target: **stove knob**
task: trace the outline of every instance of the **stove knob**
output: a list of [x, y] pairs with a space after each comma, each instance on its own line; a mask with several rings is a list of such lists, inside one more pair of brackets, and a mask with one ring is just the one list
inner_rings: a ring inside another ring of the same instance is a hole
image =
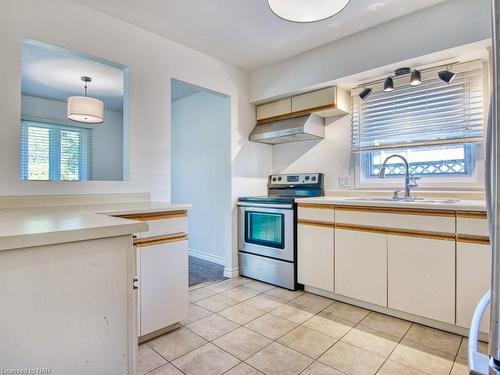
[[272, 180], [274, 182], [276, 182], [276, 177], [273, 177]]
[[312, 181], [316, 181], [316, 176], [312, 176]]
[[280, 176], [277, 178], [279, 182], [280, 180], [281, 182], [282, 178]]
[[305, 176], [305, 180], [307, 181], [311, 178], [309, 176]]

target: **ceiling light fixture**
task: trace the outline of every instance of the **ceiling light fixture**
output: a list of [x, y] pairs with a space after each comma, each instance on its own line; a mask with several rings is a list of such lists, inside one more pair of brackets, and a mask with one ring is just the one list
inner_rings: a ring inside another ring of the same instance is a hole
[[392, 78], [390, 77], [392, 76], [389, 76], [385, 79], [384, 84], [384, 92], [390, 92], [394, 90], [394, 83]]
[[415, 69], [411, 72], [410, 86], [417, 86], [421, 84], [422, 82], [421, 76], [421, 72], [419, 70]]
[[268, 4], [273, 13], [279, 17], [287, 21], [303, 23], [320, 21], [331, 17], [337, 14], [347, 6], [350, 0], [268, 0]]
[[83, 75], [81, 79], [84, 83], [84, 96], [72, 96], [67, 98], [67, 117], [72, 120], [78, 122], [85, 123], [98, 124], [104, 122], [103, 113], [104, 107], [102, 101], [87, 96], [87, 84], [93, 80], [89, 77]]
[[449, 69], [451, 69], [451, 65], [450, 67], [443, 71], [438, 72], [438, 75], [441, 80], [449, 84], [452, 82], [456, 75], [456, 74], [448, 70]]
[[370, 88], [365, 88], [359, 95], [359, 97], [363, 100], [364, 100], [372, 93], [372, 89]]

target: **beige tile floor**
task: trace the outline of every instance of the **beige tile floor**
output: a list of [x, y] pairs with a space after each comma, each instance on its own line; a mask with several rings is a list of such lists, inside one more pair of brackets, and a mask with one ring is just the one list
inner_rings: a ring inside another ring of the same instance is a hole
[[[241, 277], [220, 282], [190, 292], [190, 306], [188, 319], [176, 330], [139, 346], [138, 374], [173, 375], [181, 374], [192, 375], [228, 374], [232, 375], [277, 374], [290, 375], [297, 374], [320, 375], [402, 375], [463, 375], [467, 374], [467, 339], [462, 337], [311, 294], [299, 291], [293, 292]], [[486, 344], [482, 343], [482, 351], [486, 350]]]

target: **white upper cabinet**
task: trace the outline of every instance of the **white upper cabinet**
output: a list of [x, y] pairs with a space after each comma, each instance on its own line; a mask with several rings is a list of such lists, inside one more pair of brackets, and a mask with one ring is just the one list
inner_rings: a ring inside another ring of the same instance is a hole
[[310, 112], [323, 117], [329, 117], [343, 115], [349, 113], [350, 97], [347, 91], [338, 87], [334, 86], [298, 95], [292, 97], [292, 113], [299, 113], [304, 112], [306, 113]]
[[322, 117], [330, 117], [348, 114], [350, 110], [350, 95], [348, 91], [339, 87], [333, 86], [306, 93], [259, 105], [256, 108], [256, 117], [258, 122], [264, 122], [269, 121], [283, 117], [290, 117], [299, 116], [312, 113]]
[[292, 101], [290, 97], [283, 99], [260, 105], [256, 106], [256, 117], [257, 121], [268, 120], [282, 116], [290, 115], [292, 111]]

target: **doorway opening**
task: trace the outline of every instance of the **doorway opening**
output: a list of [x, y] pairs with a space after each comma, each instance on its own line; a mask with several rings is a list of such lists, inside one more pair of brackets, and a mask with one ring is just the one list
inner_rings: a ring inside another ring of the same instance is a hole
[[192, 203], [192, 208], [189, 213], [189, 287], [222, 280], [227, 250], [231, 242], [230, 232], [231, 212], [231, 160], [230, 137], [230, 97], [213, 91], [178, 80], [172, 79], [171, 84], [171, 153], [172, 172], [171, 187], [173, 203]]

